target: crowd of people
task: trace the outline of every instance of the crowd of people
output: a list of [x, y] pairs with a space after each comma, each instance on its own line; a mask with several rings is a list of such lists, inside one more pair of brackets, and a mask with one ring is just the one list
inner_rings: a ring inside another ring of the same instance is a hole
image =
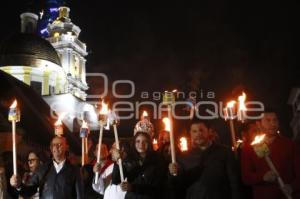
[[[132, 199], [186, 199], [229, 199], [248, 198], [259, 199], [263, 198], [278, 199], [284, 198], [288, 195], [295, 199], [300, 198], [300, 146], [278, 133], [279, 123], [276, 113], [272, 111], [265, 111], [260, 120], [247, 122], [242, 130], [243, 141], [235, 154], [230, 147], [224, 146], [219, 142], [216, 130], [212, 124], [204, 120], [192, 120], [189, 126], [190, 146], [188, 151], [182, 152], [176, 148], [176, 162], [172, 163], [170, 152], [170, 144], [168, 132], [162, 131], [158, 138], [158, 150], [153, 150], [151, 134], [142, 131], [136, 132], [131, 141], [121, 141], [119, 151], [114, 144], [109, 148], [104, 142], [101, 146], [95, 145], [89, 162], [83, 166], [74, 165], [68, 159], [68, 145], [65, 137], [54, 137], [50, 143], [51, 159], [47, 162], [42, 162], [38, 152], [32, 151], [27, 156], [26, 172], [22, 175], [14, 175], [0, 168], [0, 198], [49, 199], [87, 199], [92, 198], [117, 199], [121, 198]], [[254, 136], [262, 133], [266, 135], [265, 142], [270, 151], [269, 155], [278, 172], [274, 172], [268, 165], [264, 158], [258, 157], [251, 144]], [[101, 147], [101, 162], [96, 161], [98, 147]], [[119, 163], [121, 162], [125, 180], [121, 180]], [[285, 184], [282, 188], [278, 184], [278, 173]]]

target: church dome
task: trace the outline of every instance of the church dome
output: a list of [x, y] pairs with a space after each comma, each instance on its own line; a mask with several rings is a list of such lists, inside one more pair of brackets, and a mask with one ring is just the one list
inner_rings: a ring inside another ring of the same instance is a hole
[[12, 36], [0, 43], [0, 66], [39, 66], [38, 62], [42, 60], [51, 62], [60, 66], [61, 65], [59, 57], [56, 51], [50, 43], [46, 40], [34, 34], [24, 33], [19, 33]]

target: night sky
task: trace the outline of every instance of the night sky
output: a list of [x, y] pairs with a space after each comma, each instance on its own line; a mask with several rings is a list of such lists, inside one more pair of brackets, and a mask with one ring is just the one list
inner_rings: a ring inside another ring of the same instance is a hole
[[[71, 20], [82, 29], [80, 39], [87, 44], [89, 54], [87, 58], [87, 72], [102, 72], [108, 75], [110, 83], [114, 80], [127, 79], [134, 81], [136, 86], [136, 95], [132, 100], [139, 100], [139, 95], [141, 91], [153, 92], [176, 88], [187, 92], [193, 90], [212, 91], [216, 93], [216, 100], [226, 100], [231, 96], [237, 97], [242, 90], [246, 91], [250, 99], [262, 100], [267, 106], [271, 106], [278, 110], [281, 115], [282, 123], [286, 126], [291, 116], [291, 108], [287, 104], [288, 99], [291, 88], [299, 86], [299, 75], [297, 71], [300, 62], [296, 57], [296, 30], [299, 23], [297, 19], [299, 11], [295, 3], [284, 1], [278, 2], [225, 0], [193, 1], [149, 1], [99, 0], [95, 1], [87, 0], [67, 1], [67, 5], [71, 8]], [[18, 32], [20, 26], [19, 14], [28, 8], [28, 0], [8, 1], [1, 5], [2, 10], [0, 14], [2, 21], [0, 39], [14, 32]], [[33, 10], [41, 10], [42, 1], [31, 1]], [[95, 93], [100, 89], [91, 83], [89, 93]]]

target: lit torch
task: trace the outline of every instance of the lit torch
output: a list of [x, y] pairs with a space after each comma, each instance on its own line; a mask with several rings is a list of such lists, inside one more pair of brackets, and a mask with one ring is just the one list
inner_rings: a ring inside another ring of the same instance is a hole
[[169, 132], [170, 138], [171, 153], [172, 163], [176, 163], [175, 145], [174, 144], [174, 136], [171, 130], [171, 122], [169, 118], [165, 117], [166, 118], [162, 118], [164, 119], [162, 120], [165, 126], [165, 131]]
[[[282, 191], [285, 186], [285, 185], [282, 179], [274, 165], [269, 155], [270, 155], [270, 151], [266, 143], [264, 142], [263, 141], [265, 137], [265, 134], [261, 135], [258, 135], [256, 136], [251, 144], [252, 145], [254, 150], [259, 158], [265, 158], [266, 161], [269, 167], [276, 176], [277, 177], [277, 181]], [[283, 191], [283, 192], [287, 199], [292, 199], [292, 196], [288, 193]]]
[[234, 118], [234, 107], [236, 103], [237, 102], [233, 100], [229, 102], [228, 101], [227, 105], [224, 109], [224, 116], [225, 120], [233, 120]]
[[174, 104], [176, 99], [175, 98], [175, 94], [177, 91], [178, 90], [174, 90], [171, 92], [165, 91], [163, 97], [163, 104], [168, 106], [168, 117], [169, 121], [167, 126], [166, 124], [166, 131], [169, 131], [170, 138], [171, 154], [172, 163], [175, 164], [176, 162], [175, 144], [174, 141], [173, 123], [172, 116], [172, 111], [174, 106], [172, 105]]
[[238, 98], [239, 103], [238, 103], [239, 105], [237, 115], [239, 121], [244, 122], [246, 114], [245, 116], [245, 113], [247, 109], [245, 105], [246, 95], [243, 91], [243, 94], [240, 96]]
[[237, 102], [233, 100], [229, 102], [228, 102], [226, 107], [224, 109], [224, 114], [225, 120], [229, 120], [230, 129], [231, 133], [232, 143], [232, 148], [236, 155], [237, 144], [236, 143], [236, 137], [234, 125], [234, 106], [236, 103]]
[[82, 140], [82, 166], [84, 166], [85, 162], [85, 156], [87, 155], [86, 150], [87, 152], [86, 148], [87, 149], [86, 143], [87, 145], [86, 141], [89, 133], [89, 129], [88, 125], [86, 121], [84, 121], [83, 120], [82, 125], [80, 129], [80, 136]]
[[[116, 149], [120, 151], [120, 147], [118, 135], [117, 128], [117, 124], [119, 124], [119, 120], [118, 122], [116, 114], [112, 111], [113, 112], [110, 112], [112, 123], [114, 131], [115, 142], [116, 144]], [[120, 158], [118, 159], [118, 163], [120, 174], [121, 182], [125, 181], [124, 180], [124, 174], [123, 170], [122, 159]]]
[[13, 103], [10, 107], [8, 117], [8, 119], [11, 123], [12, 121], [12, 133], [13, 151], [13, 174], [16, 175], [17, 175], [17, 153], [16, 136], [16, 122], [19, 122], [20, 120], [20, 111], [17, 106], [17, 102], [15, 99]]
[[[100, 128], [98, 144], [97, 158], [97, 162], [99, 165], [101, 158], [101, 149], [103, 134], [103, 130], [104, 126], [107, 122], [108, 112], [109, 114], [108, 104], [104, 103], [104, 101], [102, 101], [102, 104], [101, 109], [99, 115], [99, 120]], [[96, 185], [98, 183], [99, 173], [100, 172], [96, 172], [95, 181]]]
[[64, 112], [61, 114], [60, 114], [57, 120], [54, 125], [55, 127], [55, 134], [56, 136], [61, 137], [63, 134], [62, 120], [64, 117], [66, 113]]
[[188, 151], [188, 147], [187, 140], [185, 137], [181, 137], [180, 140], [180, 149], [182, 152], [187, 151]]

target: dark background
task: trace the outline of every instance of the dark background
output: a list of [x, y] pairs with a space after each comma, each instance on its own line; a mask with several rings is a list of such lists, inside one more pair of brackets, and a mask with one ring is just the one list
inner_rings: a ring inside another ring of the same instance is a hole
[[[291, 119], [291, 108], [286, 104], [292, 87], [299, 87], [299, 62], [296, 58], [296, 40], [299, 36], [296, 31], [299, 21], [299, 6], [289, 1], [240, 1], [236, 0], [182, 1], [162, 1], [88, 0], [66, 1], [71, 10], [71, 20], [83, 30], [79, 38], [87, 44], [89, 54], [87, 58], [87, 72], [101, 72], [107, 74], [110, 84], [115, 80], [126, 79], [134, 81], [136, 86], [136, 95], [128, 101], [140, 100], [140, 93], [144, 91], [153, 92], [176, 88], [183, 91], [213, 91], [216, 95], [216, 101], [227, 101], [230, 97], [235, 98], [244, 90], [248, 95], [248, 100], [261, 100], [268, 106], [275, 108], [279, 113], [283, 128], [288, 128], [288, 124]], [[30, 8], [35, 11], [41, 10], [44, 5], [44, 1], [37, 1], [19, 0], [2, 2], [0, 16], [2, 20], [0, 35], [1, 39], [14, 32], [18, 32], [20, 28], [20, 21], [19, 14]], [[102, 89], [91, 79], [89, 83], [90, 88], [89, 93], [97, 93]], [[119, 88], [121, 94], [128, 92], [128, 88]], [[291, 135], [290, 129], [284, 131], [287, 135]]]

